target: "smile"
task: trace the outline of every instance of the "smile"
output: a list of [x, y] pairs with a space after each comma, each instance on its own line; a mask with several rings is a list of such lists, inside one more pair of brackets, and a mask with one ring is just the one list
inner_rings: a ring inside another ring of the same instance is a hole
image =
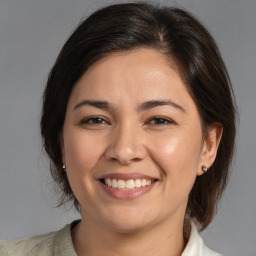
[[131, 189], [139, 188], [151, 185], [154, 181], [155, 180], [145, 179], [128, 179], [130, 180], [114, 179], [107, 178], [103, 180], [104, 184], [110, 187], [122, 190], [133, 190]]
[[129, 173], [124, 174], [116, 173], [105, 175], [99, 179], [98, 179], [100, 186], [107, 195], [113, 198], [121, 200], [130, 200], [138, 198], [150, 192], [159, 180], [157, 178], [150, 176], [137, 173]]

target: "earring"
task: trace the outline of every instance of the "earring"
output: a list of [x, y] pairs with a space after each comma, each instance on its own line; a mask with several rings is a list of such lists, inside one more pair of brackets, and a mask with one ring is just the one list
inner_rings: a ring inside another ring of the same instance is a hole
[[208, 168], [204, 165], [202, 165], [202, 170], [205, 174], [208, 170]]
[[62, 169], [65, 173], [66, 171], [66, 166], [67, 165], [63, 164]]

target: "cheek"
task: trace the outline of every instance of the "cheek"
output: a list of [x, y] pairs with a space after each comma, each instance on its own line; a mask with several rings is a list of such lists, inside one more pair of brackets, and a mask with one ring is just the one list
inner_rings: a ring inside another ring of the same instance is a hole
[[76, 174], [78, 176], [90, 175], [93, 169], [101, 155], [102, 150], [100, 145], [103, 145], [94, 139], [93, 142], [91, 136], [84, 136], [83, 132], [74, 132], [70, 131], [72, 132], [66, 134], [64, 144], [65, 156], [67, 168], [72, 174]]
[[153, 140], [152, 149], [152, 157], [157, 164], [161, 169], [163, 178], [166, 178], [167, 184], [169, 181], [172, 185], [175, 183], [184, 183], [188, 182], [189, 186], [193, 183], [197, 173], [197, 169], [200, 158], [201, 145], [201, 141], [200, 136], [184, 136], [184, 134], [179, 134], [177, 133], [165, 138], [161, 138], [157, 140]]
[[91, 201], [91, 198], [95, 198], [95, 188], [93, 187], [94, 181], [94, 173], [95, 167], [98, 163], [101, 155], [102, 149], [101, 144], [94, 138], [92, 141], [92, 136], [85, 136], [83, 132], [79, 132], [70, 130], [64, 134], [64, 145], [65, 157], [67, 169], [67, 174], [69, 183], [76, 198], [83, 207], [88, 207]]

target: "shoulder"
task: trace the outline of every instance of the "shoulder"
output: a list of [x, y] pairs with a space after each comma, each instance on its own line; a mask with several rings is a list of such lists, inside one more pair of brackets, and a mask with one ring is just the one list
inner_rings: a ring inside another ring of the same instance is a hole
[[27, 239], [10, 241], [0, 241], [0, 256], [35, 256], [33, 255], [40, 256], [49, 256], [62, 255], [61, 251], [64, 250], [69, 254], [66, 255], [77, 255], [74, 252], [71, 235], [71, 224], [64, 227], [64, 228], [58, 231], [32, 237]]
[[[27, 239], [22, 240], [8, 241], [0, 241], [0, 256], [23, 256], [28, 254], [33, 253], [36, 255], [51, 255], [50, 253], [52, 245], [52, 241], [54, 237], [56, 234], [56, 232], [52, 232], [47, 234], [35, 236]], [[45, 254], [41, 254], [42, 251]]]
[[196, 225], [192, 222], [191, 223], [191, 233], [189, 239], [189, 240], [183, 253], [182, 256], [222, 256], [222, 255], [212, 250], [205, 245], [202, 238], [201, 237], [198, 233]]

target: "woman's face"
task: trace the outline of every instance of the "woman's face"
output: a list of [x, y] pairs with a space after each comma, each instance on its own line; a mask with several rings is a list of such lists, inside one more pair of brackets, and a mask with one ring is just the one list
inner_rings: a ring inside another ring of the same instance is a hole
[[135, 51], [116, 53], [102, 59], [90, 67], [76, 84], [69, 99], [63, 131], [63, 161], [66, 165], [67, 175], [74, 194], [81, 205], [82, 217], [104, 227], [123, 232], [145, 228], [162, 223], [183, 222], [189, 194], [197, 175], [202, 174], [201, 165], [206, 163], [205, 142], [203, 141], [199, 115], [196, 107], [177, 71], [174, 64], [160, 53], [149, 49], [141, 49]]

